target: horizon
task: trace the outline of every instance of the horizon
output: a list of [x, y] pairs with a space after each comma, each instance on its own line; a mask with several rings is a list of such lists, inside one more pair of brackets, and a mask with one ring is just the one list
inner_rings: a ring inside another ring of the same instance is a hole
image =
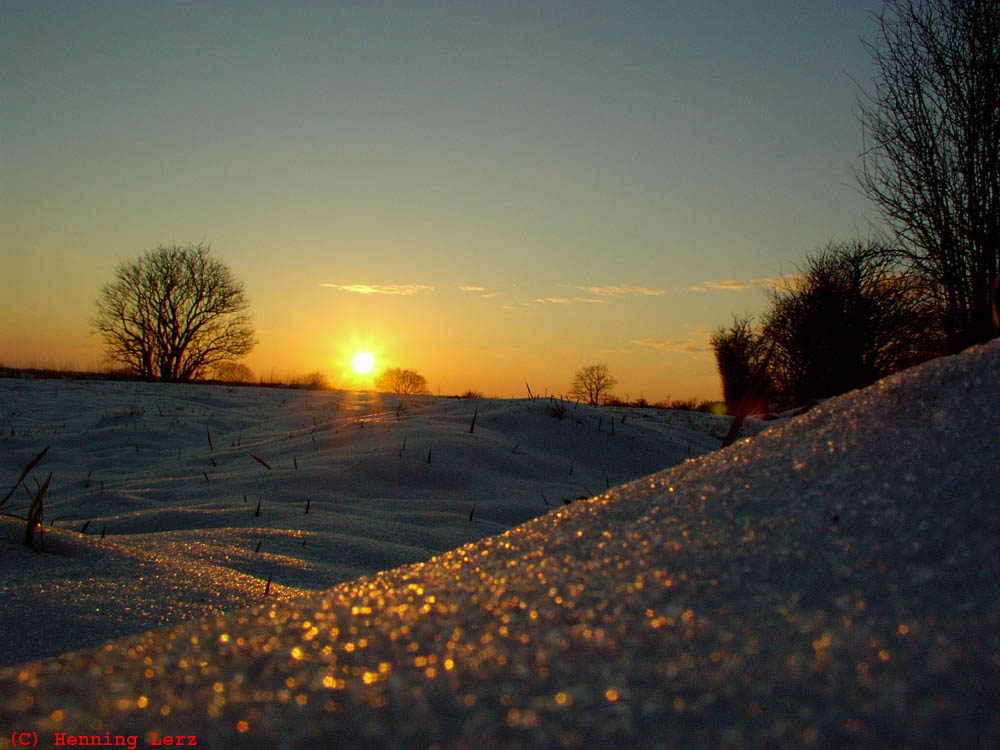
[[6, 365], [98, 371], [108, 365], [89, 326], [99, 290], [118, 266], [157, 246], [205, 242], [245, 285], [259, 344], [244, 361], [259, 379], [322, 372], [334, 388], [353, 390], [370, 381], [351, 366], [356, 354], [371, 353], [377, 372], [394, 366], [422, 373], [432, 394], [477, 391], [501, 397], [568, 391], [577, 368], [600, 362], [619, 380], [613, 395], [625, 400], [719, 399], [721, 387], [708, 336], [738, 315], [762, 312], [768, 286], [819, 246], [872, 231], [874, 212], [854, 187], [851, 171], [862, 143], [853, 103], [873, 69], [860, 43], [880, 2], [809, 6], [757, 2], [747, 5], [632, 4], [442, 7], [437, 4], [336, 6], [313, 2], [282, 9], [263, 3], [177, 7], [140, 3], [101, 6], [6, 4], [0, 10], [5, 159], [0, 206], [0, 357]]

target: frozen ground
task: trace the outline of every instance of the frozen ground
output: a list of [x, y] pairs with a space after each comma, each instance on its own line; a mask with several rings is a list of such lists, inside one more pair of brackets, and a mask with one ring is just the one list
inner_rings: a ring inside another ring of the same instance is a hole
[[[391, 747], [996, 747], [1000, 741], [1000, 492], [1000, 342], [914, 369], [831, 401], [750, 440], [619, 487], [425, 561], [344, 583], [325, 592], [213, 616], [118, 640], [106, 646], [0, 670], [0, 748], [34, 731], [40, 747], [50, 747], [56, 732], [154, 740], [154, 735], [197, 735], [199, 746], [218, 748]], [[64, 544], [67, 559], [99, 553], [90, 538]], [[241, 459], [232, 486], [267, 477]], [[3, 558], [20, 574], [29, 563], [10, 541]], [[206, 453], [189, 466], [175, 488], [194, 486]], [[464, 517], [474, 500], [456, 489], [454, 514]], [[566, 426], [568, 431], [594, 441], [596, 424]], [[446, 419], [460, 434], [467, 404]], [[497, 470], [488, 453], [477, 457], [479, 471]], [[29, 558], [54, 572], [53, 553]], [[600, 466], [580, 482], [597, 482], [607, 469]], [[131, 490], [158, 491], [148, 478]], [[191, 569], [234, 570], [218, 562]], [[602, 434], [595, 457], [614, 439]], [[234, 504], [242, 512], [242, 497], [215, 500]]]
[[[265, 591], [279, 600], [427, 558], [485, 536], [496, 534], [559, 506], [714, 449], [726, 428], [726, 419], [684, 412], [596, 409], [550, 401], [386, 397], [368, 394], [116, 382], [0, 379], [0, 497], [6, 494], [29, 461], [48, 445], [49, 451], [32, 475], [42, 482], [53, 473], [45, 501], [45, 554], [32, 554], [23, 544], [24, 522], [0, 517], [1, 666], [98, 644], [110, 638], [261, 602]], [[25, 516], [31, 499], [21, 488], [1, 511]], [[562, 420], [549, 412], [565, 405]]]

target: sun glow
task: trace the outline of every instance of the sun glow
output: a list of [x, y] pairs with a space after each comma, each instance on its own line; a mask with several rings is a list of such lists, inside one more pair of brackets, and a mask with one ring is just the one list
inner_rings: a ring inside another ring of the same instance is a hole
[[354, 370], [357, 374], [362, 375], [368, 374], [374, 369], [375, 363], [373, 355], [367, 352], [360, 352], [354, 356], [352, 362]]

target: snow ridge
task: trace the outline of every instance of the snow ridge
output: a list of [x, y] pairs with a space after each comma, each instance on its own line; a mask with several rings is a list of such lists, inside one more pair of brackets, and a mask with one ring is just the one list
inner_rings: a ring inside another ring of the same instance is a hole
[[0, 671], [0, 721], [51, 737], [53, 732], [196, 735], [208, 747], [291, 748], [341, 743], [385, 747], [696, 747], [995, 746], [1000, 740], [1000, 562], [996, 487], [1000, 484], [1000, 343], [996, 342], [889, 377], [873, 386], [829, 401], [759, 436], [559, 510], [431, 559], [339, 585], [324, 593], [226, 614], [122, 639], [102, 647]]

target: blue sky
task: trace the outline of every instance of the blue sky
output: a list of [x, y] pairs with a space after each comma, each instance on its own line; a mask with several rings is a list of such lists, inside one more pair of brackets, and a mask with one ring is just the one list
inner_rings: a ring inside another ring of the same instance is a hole
[[100, 342], [88, 332], [95, 294], [119, 263], [161, 243], [207, 242], [247, 285], [261, 344], [246, 362], [262, 375], [324, 370], [337, 385], [353, 386], [344, 364], [359, 347], [377, 350], [381, 365], [418, 368], [435, 390], [519, 394], [527, 377], [540, 391], [565, 392], [577, 366], [606, 361], [625, 393], [657, 398], [717, 395], [720, 390], [706, 336], [736, 313], [759, 312], [767, 302], [761, 283], [786, 272], [820, 244], [866, 232], [874, 212], [853, 187], [851, 173], [861, 142], [852, 77], [864, 82], [872, 70], [858, 38], [870, 32], [873, 2], [625, 3], [4, 3], [0, 7], [2, 175], [0, 179], [0, 361], [86, 367], [101, 363]]

